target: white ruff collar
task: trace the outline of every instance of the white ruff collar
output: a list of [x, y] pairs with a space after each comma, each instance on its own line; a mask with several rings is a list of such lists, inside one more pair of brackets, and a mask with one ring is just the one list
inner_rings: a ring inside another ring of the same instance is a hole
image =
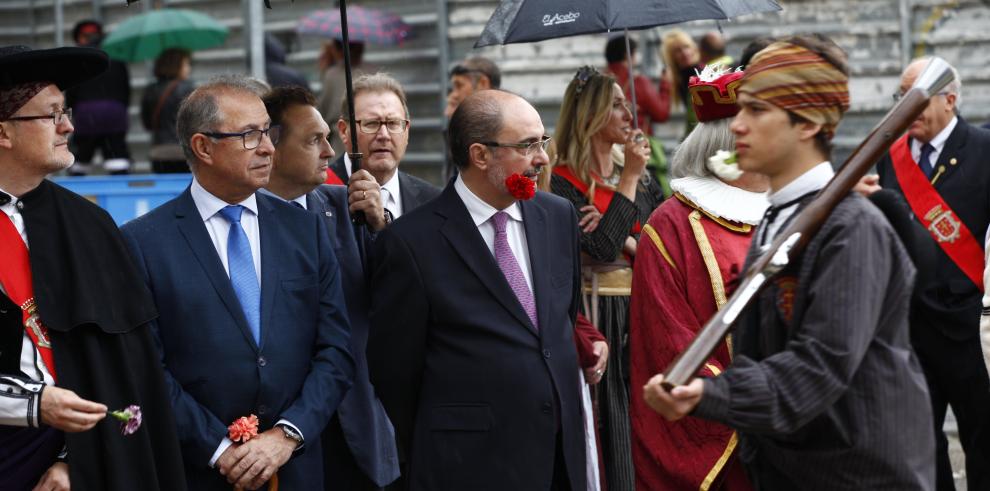
[[761, 220], [766, 209], [769, 205], [766, 193], [755, 193], [727, 184], [715, 177], [685, 177], [674, 179], [670, 182], [671, 189], [679, 193], [709, 214], [734, 222], [757, 226]]

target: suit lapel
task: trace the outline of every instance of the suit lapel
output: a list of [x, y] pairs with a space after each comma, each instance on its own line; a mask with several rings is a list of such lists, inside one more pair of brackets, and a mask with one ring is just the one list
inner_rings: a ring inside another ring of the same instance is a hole
[[240, 329], [247, 342], [253, 347], [257, 348], [240, 304], [233, 289], [233, 287], [193, 200], [188, 188], [180, 197], [176, 209], [176, 216], [179, 229], [203, 270], [206, 274], [217, 293]]
[[447, 218], [439, 230], [461, 258], [491, 293], [494, 298], [525, 326], [530, 333], [536, 335], [531, 322], [494, 259], [465, 206], [451, 184], [446, 188], [441, 196], [437, 212]]
[[271, 323], [271, 319], [275, 293], [279, 286], [279, 281], [277, 267], [277, 258], [281, 256], [279, 236], [277, 228], [277, 218], [275, 214], [275, 207], [269, 202], [269, 198], [260, 193], [256, 193], [257, 198], [261, 261], [261, 348], [265, 345], [273, 331]]
[[330, 164], [329, 168], [345, 185], [348, 183], [349, 177], [346, 172], [346, 167], [344, 162], [344, 158], [343, 154], [335, 160]]
[[416, 207], [418, 203], [416, 199], [414, 186], [410, 182], [410, 181], [403, 172], [397, 171], [395, 176], [399, 179], [400, 193], [400, 197], [403, 213], [407, 213]]
[[320, 216], [326, 224], [329, 238], [335, 249], [337, 248], [336, 218], [330, 210], [330, 208], [327, 204], [326, 198], [316, 191], [312, 191], [307, 194], [307, 210]]
[[522, 212], [527, 245], [529, 251], [530, 265], [538, 319], [540, 326], [550, 326], [549, 320], [551, 297], [550, 279], [548, 276], [551, 259], [549, 250], [550, 240], [546, 214], [544, 209], [531, 201], [520, 201]]
[[956, 126], [953, 130], [942, 149], [935, 167], [936, 173], [940, 167], [945, 169], [942, 175], [936, 182], [934, 186], [936, 189], [940, 189], [950, 176], [955, 173], [958, 168], [964, 165], [963, 158], [967, 135], [966, 124], [960, 116]]

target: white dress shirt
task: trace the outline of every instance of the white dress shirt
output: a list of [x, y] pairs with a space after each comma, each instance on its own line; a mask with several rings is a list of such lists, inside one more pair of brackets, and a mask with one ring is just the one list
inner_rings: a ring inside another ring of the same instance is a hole
[[[396, 170], [392, 177], [385, 183], [381, 185], [381, 195], [383, 207], [388, 209], [391, 213], [394, 220], [398, 218], [403, 214], [400, 185], [398, 175], [398, 170]], [[344, 161], [345, 171], [348, 178], [352, 173], [352, 165], [348, 154], [344, 153]]]
[[[812, 168], [776, 192], [769, 194], [767, 198], [772, 207], [777, 207], [793, 201], [809, 193], [822, 189], [833, 177], [835, 173], [830, 162], [825, 161]], [[783, 226], [797, 209], [799, 203], [794, 203], [786, 208], [780, 209], [773, 222], [761, 224], [760, 228], [757, 232], [762, 247], [772, 242], [781, 226]], [[762, 230], [766, 226], [766, 231]]]
[[[0, 425], [17, 426], [38, 426], [40, 414], [38, 404], [30, 405], [30, 400], [22, 397], [0, 397]], [[23, 334], [20, 358], [20, 370], [32, 380], [43, 382], [47, 385], [54, 385], [54, 380], [44, 363], [37, 349], [25, 330]], [[17, 206], [19, 199], [11, 195], [12, 201], [0, 207], [0, 208], [9, 218], [24, 242], [25, 246], [29, 245], [23, 219]], [[0, 292], [7, 293], [2, 284], [0, 283]], [[18, 392], [14, 386], [14, 391]]]
[[[954, 116], [943, 130], [936, 135], [929, 143], [934, 149], [930, 157], [930, 163], [933, 169], [936, 169], [936, 164], [948, 138], [958, 123], [958, 117]], [[923, 143], [913, 138], [910, 139], [911, 145], [911, 154], [914, 161], [919, 163]]]
[[532, 273], [524, 224], [520, 206], [517, 201], [503, 210], [498, 210], [482, 200], [469, 189], [459, 173], [454, 184], [455, 190], [465, 205], [488, 248], [494, 257], [494, 246], [495, 232], [494, 225], [490, 220], [497, 212], [502, 211], [506, 212], [510, 218], [506, 223], [507, 241], [524, 275], [529, 289], [533, 292]]
[[[230, 204], [213, 195], [202, 187], [194, 177], [191, 186], [191, 195], [199, 213], [203, 220], [214, 246], [229, 277], [229, 267], [227, 255], [227, 242], [231, 224], [218, 212]], [[260, 260], [261, 254], [257, 199], [255, 194], [251, 194], [248, 198], [238, 203], [245, 208], [241, 215], [241, 225], [249, 241], [256, 273], [259, 283], [259, 289], [261, 284]], [[208, 463], [212, 468], [220, 457], [233, 442], [225, 436]], [[286, 420], [280, 419], [275, 425], [283, 424], [288, 425], [300, 435], [302, 434], [298, 427]], [[305, 209], [305, 195], [303, 195], [301, 204]]]

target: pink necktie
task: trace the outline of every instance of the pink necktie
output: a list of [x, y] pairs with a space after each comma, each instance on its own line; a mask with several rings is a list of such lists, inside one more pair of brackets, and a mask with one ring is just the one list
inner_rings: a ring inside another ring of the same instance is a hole
[[506, 223], [509, 217], [506, 212], [501, 211], [494, 214], [491, 220], [495, 229], [494, 248], [495, 259], [520, 303], [533, 324], [534, 328], [539, 328], [534, 297], [528, 285], [518, 262], [509, 245], [506, 230]]

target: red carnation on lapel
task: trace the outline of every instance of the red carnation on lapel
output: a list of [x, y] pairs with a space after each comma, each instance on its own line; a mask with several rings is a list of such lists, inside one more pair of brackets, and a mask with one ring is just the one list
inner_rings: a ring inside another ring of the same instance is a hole
[[531, 179], [524, 176], [518, 173], [516, 173], [509, 176], [505, 181], [506, 186], [511, 195], [518, 200], [527, 200], [532, 199], [535, 195], [535, 182]]

